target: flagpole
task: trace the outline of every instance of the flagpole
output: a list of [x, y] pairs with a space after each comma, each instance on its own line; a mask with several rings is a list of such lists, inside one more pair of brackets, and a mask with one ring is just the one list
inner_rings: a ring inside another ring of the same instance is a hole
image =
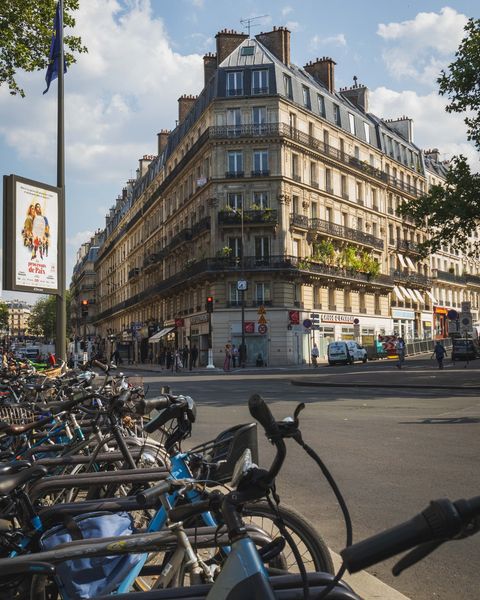
[[56, 298], [56, 340], [55, 349], [57, 358], [66, 360], [66, 299], [65, 295], [66, 281], [66, 238], [65, 215], [66, 204], [65, 199], [65, 156], [64, 133], [64, 55], [63, 32], [63, 0], [59, 0], [60, 26], [57, 33], [60, 37], [58, 64], [58, 90], [57, 113], [57, 186], [61, 191], [61, 196], [58, 217], [58, 281], [59, 293]]

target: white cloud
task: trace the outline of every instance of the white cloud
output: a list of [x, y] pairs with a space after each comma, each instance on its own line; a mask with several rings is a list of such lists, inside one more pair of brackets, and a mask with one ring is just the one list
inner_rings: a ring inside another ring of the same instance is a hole
[[317, 49], [323, 46], [333, 45], [338, 46], [347, 46], [347, 41], [345, 36], [342, 32], [333, 36], [323, 37], [319, 35], [315, 35], [311, 40], [310, 45], [313, 50]]
[[197, 8], [203, 8], [204, 6], [204, 0], [191, 0], [192, 5]]
[[397, 78], [410, 78], [425, 83], [433, 83], [448, 60], [458, 47], [464, 34], [463, 30], [468, 18], [452, 8], [445, 7], [438, 13], [419, 12], [414, 19], [405, 21], [399, 23], [379, 24], [377, 34], [390, 46], [385, 48], [382, 54], [385, 64], [393, 76]]
[[[177, 100], [183, 93], [197, 93], [203, 86], [203, 64], [201, 55], [182, 56], [173, 50], [162, 20], [153, 16], [150, 0], [138, 0], [129, 4], [129, 11], [123, 11], [118, 0], [91, 0], [82, 4], [76, 16], [77, 27], [89, 52], [78, 57], [78, 62], [70, 68], [65, 77], [66, 160], [70, 175], [73, 179], [97, 178], [102, 182], [126, 180], [131, 169], [141, 155], [155, 153], [156, 145], [155, 133], [162, 128], [173, 129], [177, 115]], [[0, 88], [0, 134], [12, 151], [25, 160], [34, 159], [43, 164], [53, 165], [56, 159], [55, 150], [56, 128], [56, 82], [44, 97], [40, 93], [45, 88], [41, 73], [20, 74], [20, 83], [27, 91], [27, 99], [12, 98], [4, 87]], [[152, 141], [146, 148], [144, 139]]]
[[67, 243], [77, 249], [83, 244], [89, 241], [94, 234], [94, 231], [90, 231], [82, 231], [78, 232], [67, 240]]
[[424, 95], [409, 90], [400, 92], [383, 87], [379, 87], [370, 93], [370, 111], [383, 119], [394, 119], [405, 115], [413, 119], [414, 125], [414, 143], [422, 148], [438, 148], [443, 158], [449, 158], [453, 155], [461, 153], [468, 157], [470, 162], [475, 169], [479, 168], [479, 157], [472, 144], [466, 142], [466, 128], [463, 120], [464, 116], [445, 112], [446, 100], [434, 92]]
[[293, 8], [290, 6], [286, 6], [281, 9], [281, 13], [282, 17], [284, 17], [288, 15], [293, 12]]
[[288, 29], [293, 32], [298, 32], [302, 30], [302, 28], [300, 24], [296, 21], [287, 21], [286, 25], [287, 29]]

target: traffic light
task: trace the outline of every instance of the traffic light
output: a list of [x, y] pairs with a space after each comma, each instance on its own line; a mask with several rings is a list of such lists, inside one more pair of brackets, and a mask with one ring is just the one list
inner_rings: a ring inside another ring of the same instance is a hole
[[207, 313], [213, 313], [213, 306], [214, 300], [212, 296], [208, 296], [206, 302], [206, 309]]
[[83, 317], [88, 316], [88, 299], [87, 301], [86, 299], [81, 301], [81, 311]]

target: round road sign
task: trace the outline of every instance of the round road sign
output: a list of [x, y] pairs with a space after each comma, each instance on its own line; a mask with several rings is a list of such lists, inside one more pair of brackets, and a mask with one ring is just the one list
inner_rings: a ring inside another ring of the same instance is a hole
[[311, 328], [312, 324], [312, 321], [309, 319], [305, 319], [303, 322], [303, 326], [306, 328]]
[[448, 319], [451, 320], [457, 320], [458, 316], [458, 312], [456, 310], [452, 309], [450, 309], [447, 314]]
[[267, 325], [263, 324], [259, 324], [258, 327], [258, 333], [264, 335], [262, 334], [266, 334], [267, 330]]

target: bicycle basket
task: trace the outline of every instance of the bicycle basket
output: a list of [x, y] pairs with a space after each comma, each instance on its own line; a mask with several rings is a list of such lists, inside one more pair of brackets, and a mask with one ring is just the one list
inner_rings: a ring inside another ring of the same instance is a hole
[[11, 425], [20, 425], [32, 422], [37, 418], [38, 418], [33, 409], [11, 404], [7, 405], [0, 406], [0, 420]]
[[258, 454], [257, 423], [249, 423], [235, 426], [228, 429], [219, 434], [215, 439], [193, 448], [191, 452], [197, 454], [201, 454], [204, 462], [210, 464], [209, 478], [220, 483], [229, 483], [231, 480], [236, 463], [246, 448], [251, 450], [252, 458], [252, 462], [258, 463]]

